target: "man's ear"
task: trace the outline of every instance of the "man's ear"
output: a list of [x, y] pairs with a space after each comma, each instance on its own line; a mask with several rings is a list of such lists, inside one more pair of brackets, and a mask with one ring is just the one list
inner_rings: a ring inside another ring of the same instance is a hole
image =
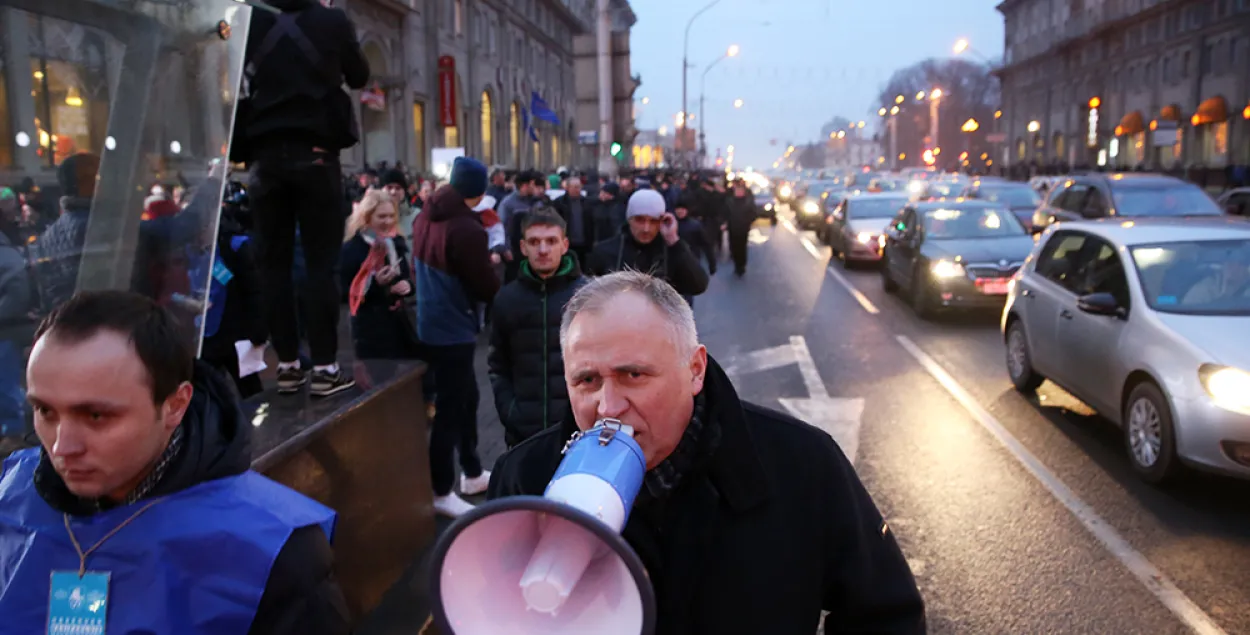
[[162, 406], [162, 424], [170, 433], [180, 424], [194, 394], [194, 390], [191, 382], [183, 382], [166, 400]]
[[692, 396], [701, 393], [704, 386], [708, 364], [707, 350], [705, 346], [699, 345], [695, 350], [690, 359], [691, 383], [691, 391]]

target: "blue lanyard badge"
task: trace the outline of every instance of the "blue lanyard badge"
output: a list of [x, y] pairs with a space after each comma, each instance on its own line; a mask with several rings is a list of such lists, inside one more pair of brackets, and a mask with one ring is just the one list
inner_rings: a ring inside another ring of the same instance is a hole
[[54, 571], [51, 575], [51, 585], [49, 605], [47, 635], [105, 635], [110, 574], [106, 572], [86, 572], [80, 577], [77, 571]]
[[212, 275], [218, 282], [224, 286], [227, 285], [234, 275], [219, 259], [215, 259], [212, 268]]

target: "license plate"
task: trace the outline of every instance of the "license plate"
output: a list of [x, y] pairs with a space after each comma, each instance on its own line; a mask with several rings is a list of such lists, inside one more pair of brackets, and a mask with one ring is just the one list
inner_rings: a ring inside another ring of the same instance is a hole
[[988, 295], [1006, 295], [1008, 292], [1008, 279], [997, 280], [993, 278], [988, 280], [978, 280], [977, 285], [981, 293]]

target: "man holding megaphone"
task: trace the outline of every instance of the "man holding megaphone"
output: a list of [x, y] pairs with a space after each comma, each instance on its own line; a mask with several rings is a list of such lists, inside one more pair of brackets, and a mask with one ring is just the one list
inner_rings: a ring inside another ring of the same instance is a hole
[[434, 616], [444, 635], [508, 632], [522, 635], [592, 633], [600, 635], [727, 633], [813, 634], [825, 610], [825, 633], [925, 633], [924, 605], [911, 572], [893, 536], [844, 454], [827, 434], [790, 417], [740, 400], [730, 380], [698, 341], [692, 310], [669, 284], [641, 273], [625, 271], [593, 279], [566, 305], [560, 331], [571, 410], [561, 426], [548, 429], [510, 450], [496, 465], [489, 489], [491, 500], [451, 527], [436, 546], [433, 563]]

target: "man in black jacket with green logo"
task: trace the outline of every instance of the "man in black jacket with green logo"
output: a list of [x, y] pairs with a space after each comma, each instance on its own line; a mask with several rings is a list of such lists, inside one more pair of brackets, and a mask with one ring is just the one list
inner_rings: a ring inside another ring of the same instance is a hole
[[565, 220], [549, 208], [539, 208], [525, 216], [521, 226], [520, 248], [523, 255], [517, 279], [504, 286], [494, 300], [488, 367], [500, 420], [505, 429], [505, 442], [511, 447], [559, 422], [568, 405], [559, 335], [560, 321], [564, 305], [585, 282], [576, 256], [570, 252]]

